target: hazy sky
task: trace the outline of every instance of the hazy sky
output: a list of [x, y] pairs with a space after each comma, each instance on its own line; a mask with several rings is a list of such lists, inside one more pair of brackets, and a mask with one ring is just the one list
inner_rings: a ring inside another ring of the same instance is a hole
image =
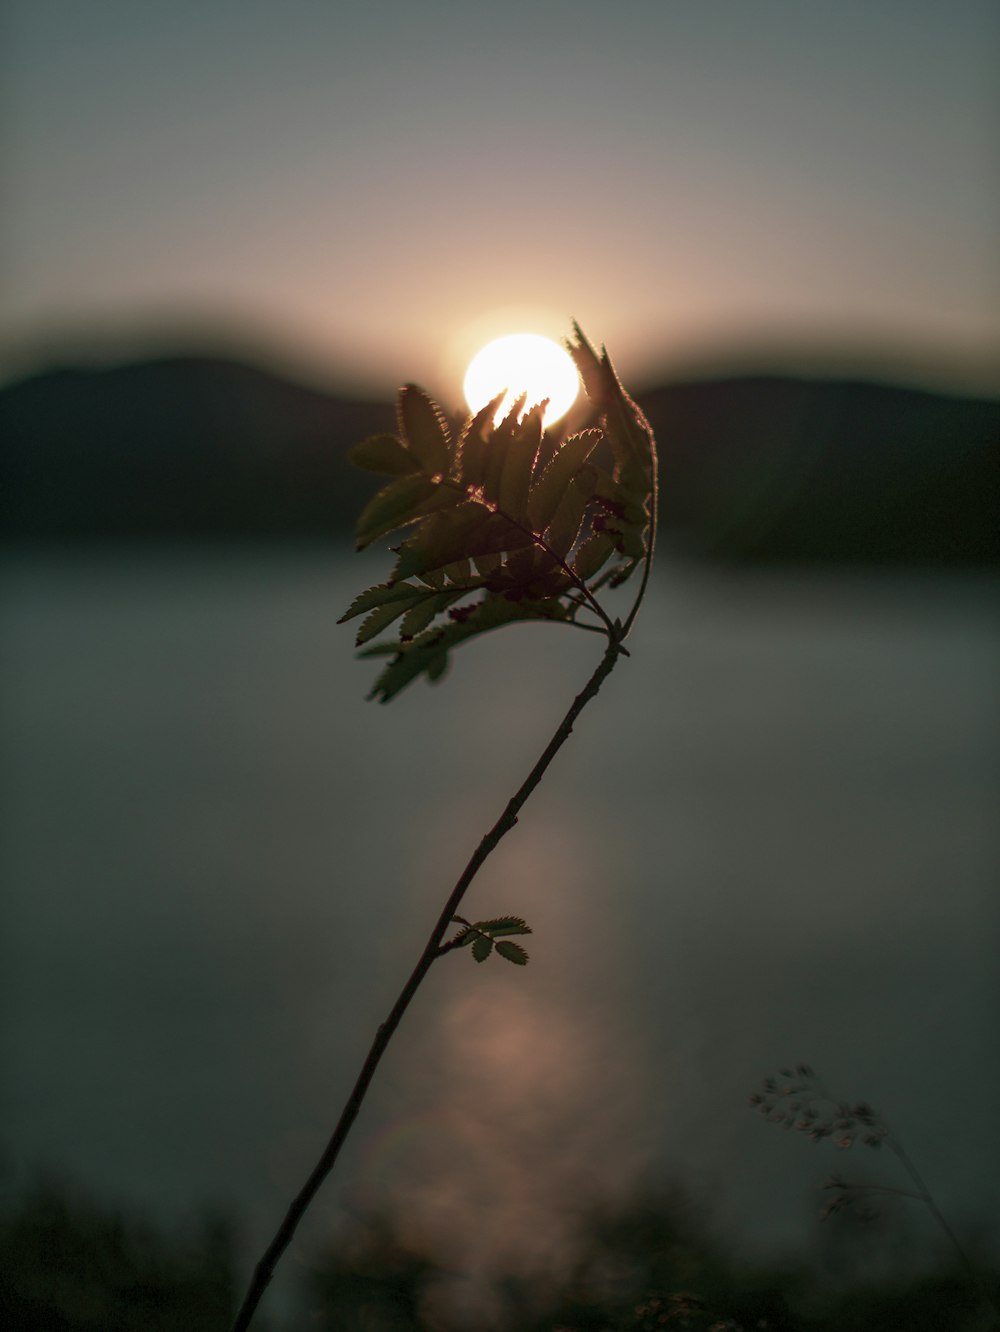
[[4, 229], [0, 347], [6, 355], [57, 338], [99, 347], [101, 335], [203, 338], [232, 331], [258, 345], [309, 355], [313, 370], [385, 389], [411, 377], [448, 396], [476, 342], [523, 325], [559, 335], [574, 314], [632, 375], [713, 356], [824, 349], [851, 360], [994, 384], [1000, 336], [1000, 170], [997, 152], [1000, 8], [993, 0], [516, 0], [503, 4], [313, 0], [6, 0], [3, 37]]

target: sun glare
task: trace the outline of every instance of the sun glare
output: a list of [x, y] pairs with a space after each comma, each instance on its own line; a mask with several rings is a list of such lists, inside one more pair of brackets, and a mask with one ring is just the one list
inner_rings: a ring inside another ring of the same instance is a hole
[[500, 392], [507, 390], [496, 417], [499, 422], [519, 395], [527, 392], [526, 409], [548, 398], [544, 421], [546, 428], [565, 415], [577, 397], [579, 382], [575, 366], [569, 353], [549, 338], [530, 333], [518, 333], [499, 338], [484, 346], [470, 362], [464, 380], [464, 393], [471, 412], [477, 412]]

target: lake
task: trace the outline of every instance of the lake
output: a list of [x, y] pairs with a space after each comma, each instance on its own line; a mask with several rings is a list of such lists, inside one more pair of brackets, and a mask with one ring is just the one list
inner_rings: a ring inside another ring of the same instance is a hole
[[[533, 926], [527, 969], [457, 953], [436, 964], [379, 1076], [342, 1163], [304, 1231], [306, 1249], [343, 1211], [396, 1199], [471, 1272], [499, 1253], [526, 1264], [555, 1260], [582, 1199], [619, 1195], [660, 1176], [682, 1179], [724, 1232], [752, 1250], [816, 1244], [819, 1185], [834, 1166], [892, 1175], [892, 1160], [846, 1158], [768, 1125], [746, 1105], [762, 1075], [787, 1062], [810, 1062], [842, 1097], [870, 1100], [892, 1121], [954, 1224], [971, 1227], [998, 1216], [1000, 752], [998, 583], [993, 578], [739, 572], [672, 566], [660, 571], [623, 660], [467, 899], [467, 915], [523, 914]], [[442, 686], [414, 685], [386, 708], [363, 701], [376, 669], [353, 658], [351, 628], [334, 624], [356, 591], [384, 576], [380, 558], [259, 550], [7, 555], [2, 580], [4, 1155], [16, 1173], [59, 1170], [102, 1196], [171, 1219], [215, 1203], [239, 1212], [252, 1245], [268, 1235], [324, 1142], [374, 1031], [406, 975], [453, 881], [596, 663], [600, 642], [550, 626], [519, 626], [462, 649]], [[936, 1244], [921, 1218], [905, 1224]]]

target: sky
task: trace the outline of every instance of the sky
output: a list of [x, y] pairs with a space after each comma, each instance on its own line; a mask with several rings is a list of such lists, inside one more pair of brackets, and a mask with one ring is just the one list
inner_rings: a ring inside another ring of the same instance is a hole
[[101, 357], [144, 346], [230, 344], [303, 366], [311, 376], [379, 394], [410, 378], [451, 400], [469, 356], [489, 337], [522, 329], [562, 336], [575, 316], [634, 382], [712, 364], [818, 364], [958, 387], [1000, 389], [1000, 91], [1000, 6], [985, 0], [633, 0], [510, 0], [505, 4], [239, 0], [6, 0], [3, 19], [0, 373], [52, 356]]

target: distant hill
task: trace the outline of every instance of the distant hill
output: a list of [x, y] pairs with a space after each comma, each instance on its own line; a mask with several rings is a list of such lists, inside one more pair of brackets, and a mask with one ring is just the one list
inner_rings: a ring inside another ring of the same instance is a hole
[[365, 435], [394, 428], [391, 405], [350, 401], [294, 384], [266, 371], [227, 360], [190, 357], [158, 360], [99, 370], [60, 369], [36, 375], [0, 391], [0, 445], [4, 482], [0, 508], [0, 522], [8, 537], [50, 540], [86, 538], [316, 536], [344, 530], [370, 486], [367, 479], [343, 461], [347, 447]]
[[[344, 462], [349, 445], [366, 435], [395, 427], [392, 405], [349, 400], [301, 386], [261, 369], [220, 358], [176, 357], [99, 370], [59, 369], [40, 373], [0, 390], [0, 522], [6, 539], [50, 542], [151, 538], [310, 538], [346, 535], [373, 481]], [[980, 565], [1000, 562], [1000, 403], [866, 383], [757, 376], [672, 384], [637, 395], [657, 433], [662, 459], [662, 529], [666, 545], [687, 555], [730, 560], [846, 561], [922, 565]]]

